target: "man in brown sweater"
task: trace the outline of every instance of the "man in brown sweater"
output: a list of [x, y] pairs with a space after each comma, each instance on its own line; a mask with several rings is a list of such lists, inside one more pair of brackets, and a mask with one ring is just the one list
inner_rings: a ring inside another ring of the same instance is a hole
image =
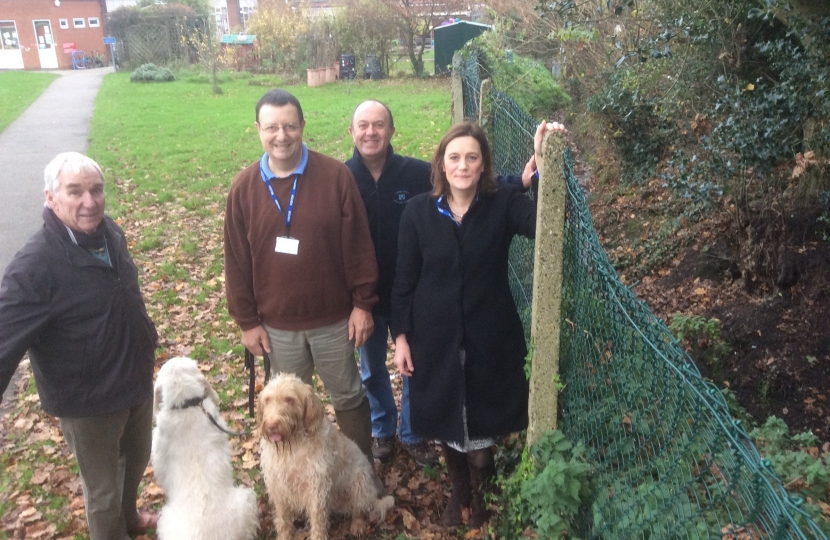
[[264, 151], [262, 158], [239, 173], [233, 181], [227, 201], [224, 234], [226, 290], [229, 312], [242, 330], [243, 345], [254, 354], [270, 353], [273, 373], [292, 372], [310, 385], [315, 368], [329, 393], [341, 431], [355, 441], [370, 461], [372, 439], [369, 403], [354, 356], [354, 348], [363, 344], [373, 330], [371, 311], [378, 298], [375, 292], [378, 272], [365, 209], [351, 172], [343, 163], [308, 149], [302, 140], [305, 123], [299, 100], [285, 90], [270, 90], [256, 105], [256, 125]]

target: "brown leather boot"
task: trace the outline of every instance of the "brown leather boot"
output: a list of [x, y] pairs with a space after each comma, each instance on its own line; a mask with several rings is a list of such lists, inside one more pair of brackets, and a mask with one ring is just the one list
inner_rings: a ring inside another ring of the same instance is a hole
[[471, 497], [470, 471], [466, 454], [453, 449], [443, 442], [441, 447], [452, 485], [452, 492], [442, 516], [442, 524], [446, 528], [462, 526], [462, 508], [469, 506]]
[[490, 489], [492, 480], [495, 475], [495, 467], [493, 453], [491, 448], [471, 451], [467, 454], [472, 494], [471, 501], [471, 515], [468, 525], [470, 529], [479, 529], [489, 518], [489, 512], [486, 506], [485, 495]]

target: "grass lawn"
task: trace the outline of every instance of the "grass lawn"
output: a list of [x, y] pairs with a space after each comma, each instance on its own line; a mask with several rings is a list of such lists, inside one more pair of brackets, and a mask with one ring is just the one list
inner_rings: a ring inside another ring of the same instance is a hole
[[0, 132], [10, 125], [51, 83], [58, 75], [50, 73], [43, 73], [20, 71], [5, 71], [0, 73]]
[[[145, 301], [160, 334], [159, 360], [183, 354], [197, 359], [223, 401], [223, 414], [234, 429], [248, 428], [246, 382], [239, 331], [227, 314], [224, 292], [222, 236], [225, 197], [234, 174], [260, 157], [262, 150], [254, 125], [254, 104], [269, 87], [249, 84], [263, 82], [262, 78], [229, 78], [222, 85], [223, 95], [213, 96], [210, 84], [182, 81], [158, 84], [129, 83], [129, 74], [117, 73], [106, 76], [97, 98], [89, 154], [101, 164], [107, 176], [107, 210], [126, 230], [132, 254], [138, 265]], [[22, 397], [5, 422], [7, 433], [0, 456], [0, 540], [18, 536], [23, 519], [48, 527], [50, 537], [87, 538], [74, 463], [67, 453], [55, 421], [42, 414], [28, 369], [21, 382]], [[343, 159], [351, 156], [352, 144], [347, 130], [353, 108], [364, 99], [375, 98], [386, 102], [395, 114], [396, 133], [392, 142], [397, 152], [429, 160], [439, 139], [450, 124], [449, 80], [392, 79], [379, 81], [351, 81], [311, 88], [304, 86], [286, 87], [300, 99], [307, 124], [303, 138], [310, 148]], [[257, 465], [258, 442], [253, 438], [232, 438], [237, 479], [263, 492]], [[148, 474], [140, 503], [146, 508], [160, 504], [163, 496]], [[345, 538], [345, 533], [332, 530], [332, 538]], [[272, 524], [265, 522], [265, 532], [271, 532]]]

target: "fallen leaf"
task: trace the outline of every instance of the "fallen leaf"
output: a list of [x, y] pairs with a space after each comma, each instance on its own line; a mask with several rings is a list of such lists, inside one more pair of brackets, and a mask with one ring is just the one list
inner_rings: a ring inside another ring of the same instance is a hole
[[405, 509], [400, 509], [400, 513], [403, 519], [404, 526], [410, 531], [416, 534], [420, 533], [420, 524], [413, 514]]

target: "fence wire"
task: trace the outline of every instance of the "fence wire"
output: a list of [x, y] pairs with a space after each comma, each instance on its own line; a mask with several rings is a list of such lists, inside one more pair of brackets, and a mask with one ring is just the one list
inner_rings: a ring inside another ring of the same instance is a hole
[[[665, 325], [619, 279], [600, 244], [583, 191], [574, 177], [570, 153], [566, 150], [564, 175], [567, 185], [560, 348], [560, 375], [565, 387], [559, 397], [563, 432], [571, 439], [588, 445], [596, 471], [596, 490], [581, 529], [582, 537], [616, 539], [708, 539], [735, 540], [828, 538], [800, 507], [801, 500], [788, 494], [767, 460], [762, 458], [739, 421], [733, 420], [723, 397], [715, 386], [706, 382]], [[520, 172], [531, 153], [536, 122], [504, 94], [493, 88], [484, 101], [489, 112], [487, 130], [493, 150], [497, 174]], [[529, 339], [533, 275], [533, 242], [518, 238], [511, 247], [511, 286]], [[465, 115], [468, 120], [478, 120], [481, 82], [475, 55], [462, 64]]]

